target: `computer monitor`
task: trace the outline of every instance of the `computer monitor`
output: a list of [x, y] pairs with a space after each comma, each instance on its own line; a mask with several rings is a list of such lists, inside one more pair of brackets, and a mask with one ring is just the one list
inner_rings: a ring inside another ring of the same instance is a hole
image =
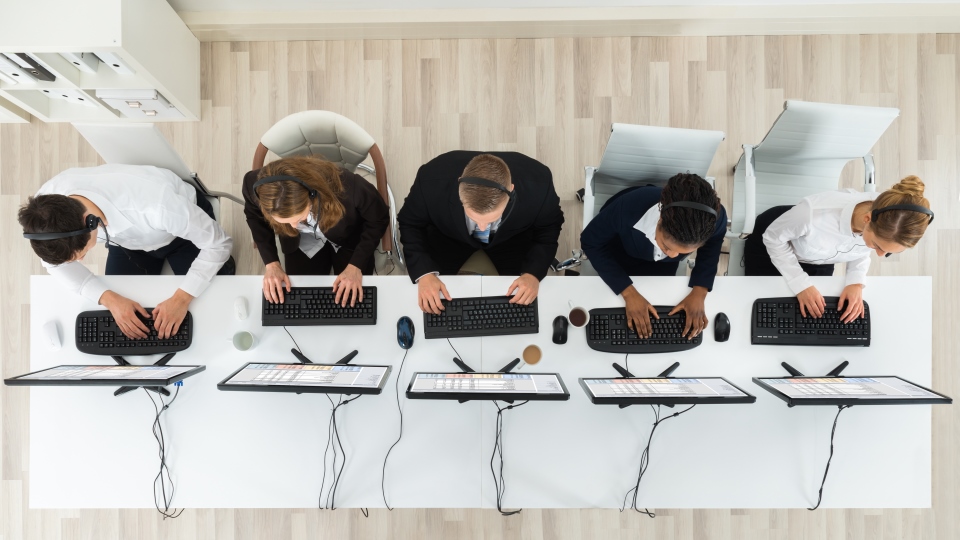
[[953, 399], [896, 376], [860, 376], [810, 377], [789, 377], [753, 378], [754, 382], [784, 401], [790, 406], [803, 405], [880, 405], [903, 404], [951, 404]]
[[699, 378], [686, 377], [682, 378], [665, 377], [643, 378], [580, 378], [579, 383], [594, 404], [632, 405], [637, 404], [661, 404], [665, 405], [711, 403], [723, 404], [754, 403], [756, 398], [725, 379], [717, 377]]
[[232, 391], [290, 392], [301, 393], [351, 394], [381, 394], [391, 370], [390, 366], [359, 365], [349, 364], [300, 364], [251, 362], [237, 370], [217, 385], [218, 390]]
[[407, 399], [479, 400], [500, 400], [507, 401], [530, 400], [563, 401], [568, 400], [570, 396], [559, 374], [551, 373], [465, 373], [461, 372], [449, 373], [427, 373], [417, 372], [413, 376], [406, 392]]
[[122, 386], [133, 387], [142, 386], [153, 387], [169, 385], [205, 370], [205, 366], [151, 365], [142, 366], [130, 365], [61, 365], [4, 380], [6, 385], [15, 386]]

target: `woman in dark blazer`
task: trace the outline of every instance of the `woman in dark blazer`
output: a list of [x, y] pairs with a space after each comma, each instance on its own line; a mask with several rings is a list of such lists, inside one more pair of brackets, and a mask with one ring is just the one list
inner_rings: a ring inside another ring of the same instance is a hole
[[[255, 243], [266, 267], [263, 284], [264, 295], [271, 302], [283, 302], [283, 289], [290, 290], [291, 282], [288, 275], [328, 275], [331, 270], [338, 276], [333, 285], [337, 302], [353, 304], [362, 298], [362, 274], [371, 275], [374, 268], [374, 251], [388, 224], [388, 208], [374, 186], [361, 177], [330, 162], [315, 157], [298, 156], [279, 159], [245, 175], [242, 190], [245, 202], [244, 212]], [[280, 266], [275, 237], [280, 236], [280, 246], [284, 254], [286, 270]]]

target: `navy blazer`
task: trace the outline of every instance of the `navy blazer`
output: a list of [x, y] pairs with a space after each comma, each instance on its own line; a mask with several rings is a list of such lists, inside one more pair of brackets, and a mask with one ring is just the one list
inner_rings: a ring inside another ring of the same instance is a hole
[[[609, 200], [583, 231], [580, 239], [582, 248], [599, 275], [615, 293], [619, 294], [633, 283], [626, 271], [617, 262], [614, 253], [617, 249], [631, 257], [653, 262], [653, 243], [634, 226], [651, 207], [659, 203], [662, 187], [644, 186], [623, 191]], [[697, 251], [696, 265], [692, 271], [689, 282], [690, 287], [701, 286], [711, 290], [716, 275], [720, 252], [726, 231], [727, 219], [725, 209], [721, 206], [714, 233]], [[659, 262], [673, 262], [685, 259], [686, 254], [676, 258], [665, 258]]]

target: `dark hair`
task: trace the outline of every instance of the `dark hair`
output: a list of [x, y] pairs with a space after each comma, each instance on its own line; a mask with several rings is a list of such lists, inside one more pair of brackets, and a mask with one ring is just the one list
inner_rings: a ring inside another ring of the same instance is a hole
[[[83, 229], [85, 224], [86, 209], [80, 201], [64, 195], [52, 194], [29, 197], [27, 203], [21, 206], [18, 212], [18, 220], [25, 233], [67, 232]], [[52, 265], [58, 265], [71, 261], [88, 243], [90, 235], [82, 235], [50, 240], [30, 240], [31, 246], [36, 254], [45, 262]]]
[[682, 201], [699, 203], [712, 208], [719, 214], [720, 208], [720, 200], [715, 190], [699, 175], [688, 173], [681, 173], [671, 177], [661, 191], [661, 231], [681, 245], [688, 246], [699, 246], [706, 242], [715, 232], [717, 217], [707, 212], [693, 208], [681, 207], [664, 208], [670, 203]]
[[[461, 177], [473, 177], [493, 181], [508, 189], [511, 184], [511, 173], [506, 163], [500, 158], [491, 154], [481, 154], [474, 157], [466, 166]], [[492, 211], [508, 197], [507, 193], [491, 187], [462, 183], [459, 187], [459, 193], [463, 205], [480, 214], [486, 214]]]

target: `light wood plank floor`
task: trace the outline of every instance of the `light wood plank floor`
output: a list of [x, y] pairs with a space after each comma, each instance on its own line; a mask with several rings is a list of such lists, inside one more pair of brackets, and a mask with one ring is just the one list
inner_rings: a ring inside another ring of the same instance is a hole
[[[901, 115], [875, 147], [880, 186], [887, 186], [906, 174], [918, 174], [926, 183], [938, 217], [916, 250], [872, 264], [874, 275], [934, 275], [933, 370], [937, 389], [960, 398], [960, 376], [956, 359], [960, 350], [960, 212], [958, 208], [958, 77], [960, 73], [960, 37], [952, 35], [830, 36], [461, 40], [237, 43], [202, 44], [202, 120], [198, 123], [161, 125], [174, 146], [212, 188], [237, 192], [260, 135], [285, 114], [311, 108], [333, 110], [355, 120], [373, 135], [384, 150], [392, 184], [402, 201], [420, 163], [451, 149], [516, 150], [540, 159], [552, 169], [568, 217], [561, 254], [577, 242], [580, 208], [572, 196], [582, 184], [583, 166], [598, 163], [612, 121], [723, 130], [728, 134], [710, 170], [729, 209], [731, 170], [744, 143], [758, 143], [788, 99], [900, 107]], [[373, 510], [367, 520], [357, 510], [189, 510], [176, 520], [161, 521], [153, 510], [29, 510], [28, 390], [0, 387], [0, 520], [2, 539], [304, 539], [308, 538], [511, 539], [892, 539], [955, 539], [960, 537], [960, 414], [955, 407], [937, 407], [934, 413], [933, 508], [876, 510], [664, 510], [654, 519], [608, 510], [527, 510], [511, 519], [480, 510]], [[28, 276], [43, 272], [15, 222], [16, 207], [46, 179], [68, 167], [98, 165], [99, 158], [70, 125], [34, 123], [0, 126], [0, 209], [5, 217], [0, 232], [0, 349], [4, 377], [28, 370]], [[262, 271], [239, 208], [225, 210], [223, 224], [235, 238], [240, 273]], [[852, 163], [843, 174], [844, 185], [858, 185], [863, 166]], [[102, 268], [102, 258], [90, 264]]]

